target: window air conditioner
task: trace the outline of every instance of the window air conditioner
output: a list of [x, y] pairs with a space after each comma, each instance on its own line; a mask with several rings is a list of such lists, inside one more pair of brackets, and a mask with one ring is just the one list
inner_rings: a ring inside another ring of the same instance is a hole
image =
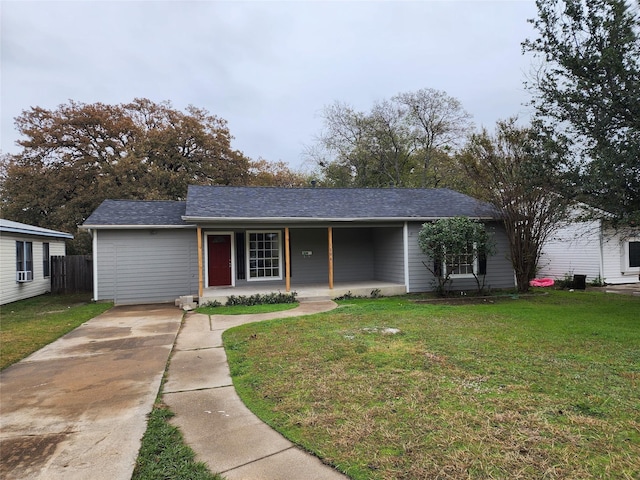
[[16, 281], [19, 282], [25, 282], [30, 281], [33, 279], [32, 275], [32, 271], [17, 271], [16, 276]]

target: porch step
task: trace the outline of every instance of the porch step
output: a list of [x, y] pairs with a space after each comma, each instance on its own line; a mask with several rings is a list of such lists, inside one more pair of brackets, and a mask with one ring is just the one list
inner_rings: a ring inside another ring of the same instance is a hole
[[195, 309], [198, 305], [198, 300], [194, 299], [194, 296], [191, 295], [187, 296], [182, 296], [174, 301], [176, 306], [185, 311], [190, 311]]
[[304, 297], [297, 297], [297, 301], [300, 303], [318, 302], [323, 301], [331, 300], [333, 299], [329, 296], [308, 296]]

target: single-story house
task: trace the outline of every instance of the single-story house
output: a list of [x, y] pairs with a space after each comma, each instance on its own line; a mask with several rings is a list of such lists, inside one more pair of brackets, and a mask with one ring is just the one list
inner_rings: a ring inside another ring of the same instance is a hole
[[570, 278], [574, 275], [586, 275], [586, 282], [599, 281], [606, 284], [623, 284], [640, 282], [640, 228], [611, 228], [602, 219], [588, 220], [580, 216], [585, 213], [585, 208], [576, 208], [572, 214], [572, 221], [558, 228], [543, 245], [539, 266], [538, 276], [559, 279]]
[[354, 188], [349, 189], [203, 186], [189, 186], [186, 201], [149, 201], [105, 200], [81, 226], [92, 234], [93, 242], [94, 300], [113, 300], [117, 304], [174, 301], [178, 296], [191, 295], [203, 300], [253, 292], [296, 291], [300, 297], [306, 289], [315, 288], [334, 298], [348, 292], [354, 294], [368, 288], [367, 294], [376, 288], [382, 294], [430, 291], [436, 283], [422, 262], [430, 261], [420, 252], [417, 239], [422, 223], [445, 217], [464, 216], [481, 220], [494, 231], [498, 253], [480, 264], [456, 265], [461, 270], [452, 276], [454, 289], [472, 289], [476, 285], [472, 273], [486, 267], [486, 285], [496, 289], [514, 287], [514, 274], [508, 258], [508, 244], [504, 230], [495, 211], [490, 205], [449, 189]]
[[65, 240], [74, 238], [71, 234], [25, 224], [4, 219], [0, 219], [0, 262], [2, 266], [0, 276], [0, 305], [43, 294], [51, 291], [51, 280], [50, 257], [66, 255]]

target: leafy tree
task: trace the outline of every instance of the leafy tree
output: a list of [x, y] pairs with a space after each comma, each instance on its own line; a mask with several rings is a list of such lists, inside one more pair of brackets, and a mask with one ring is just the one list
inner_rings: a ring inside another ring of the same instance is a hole
[[538, 18], [530, 20], [539, 36], [523, 43], [524, 51], [533, 53], [542, 63], [538, 72], [528, 85], [534, 96], [533, 101], [537, 114], [537, 121], [556, 137], [569, 139], [568, 147], [578, 158], [581, 177], [579, 185], [583, 200], [614, 214], [617, 220], [623, 223], [640, 223], [640, 21], [638, 0], [537, 0]]
[[529, 288], [529, 281], [535, 277], [542, 247], [547, 237], [567, 219], [570, 199], [557, 193], [567, 182], [566, 171], [562, 149], [556, 151], [557, 145], [534, 129], [517, 126], [516, 119], [497, 122], [495, 135], [491, 135], [484, 129], [482, 133], [473, 135], [461, 155], [461, 160], [474, 186], [473, 195], [491, 203], [500, 212], [509, 241], [511, 262], [515, 272], [518, 290], [525, 293]]
[[291, 169], [287, 164], [281, 161], [275, 162], [270, 162], [264, 159], [260, 158], [250, 162], [247, 185], [252, 186], [266, 186], [289, 187], [297, 187], [308, 186], [310, 183], [309, 179], [303, 174]]
[[459, 101], [449, 96], [444, 92], [431, 89], [423, 89], [416, 92], [403, 93], [386, 100], [375, 103], [369, 112], [360, 112], [346, 104], [337, 102], [324, 109], [324, 129], [315, 148], [311, 149], [309, 155], [319, 165], [324, 185], [347, 187], [384, 187], [390, 185], [404, 187], [424, 187], [445, 186], [455, 182], [458, 169], [444, 167], [448, 163], [455, 164], [455, 160], [450, 154], [471, 129], [470, 115], [464, 111]]
[[78, 236], [70, 248], [71, 253], [91, 250], [88, 235], [75, 230], [105, 198], [146, 199], [184, 199], [188, 184], [214, 184], [233, 185], [248, 183], [250, 161], [231, 147], [231, 137], [225, 121], [200, 108], [188, 107], [184, 112], [176, 110], [167, 102], [158, 104], [146, 99], [137, 99], [130, 103], [118, 105], [85, 104], [72, 101], [53, 110], [35, 107], [25, 111], [16, 119], [16, 125], [23, 138], [18, 142], [23, 150], [17, 155], [4, 157], [0, 187], [3, 217], [18, 221], [74, 233]]
[[[481, 258], [495, 254], [495, 246], [493, 240], [483, 223], [464, 217], [454, 217], [441, 219], [423, 224], [418, 236], [418, 243], [422, 252], [431, 259], [431, 263], [422, 262], [437, 281], [436, 291], [441, 295], [449, 293], [452, 281], [451, 276], [462, 258], [466, 264], [473, 264]], [[473, 275], [475, 279], [479, 294], [484, 288], [484, 275], [474, 272]]]

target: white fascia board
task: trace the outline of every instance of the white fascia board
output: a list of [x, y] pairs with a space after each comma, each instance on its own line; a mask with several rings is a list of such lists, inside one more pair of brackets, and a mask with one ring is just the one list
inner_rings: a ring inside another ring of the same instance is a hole
[[[251, 223], [278, 222], [276, 223], [303, 223], [316, 222], [321, 223], [334, 222], [338, 223], [357, 222], [420, 222], [433, 221], [445, 218], [453, 218], [451, 217], [365, 217], [343, 218], [327, 218], [305, 217], [204, 217], [182, 217], [184, 221], [201, 223], [206, 222], [228, 222]], [[497, 221], [501, 219], [498, 218], [488, 217], [468, 217], [472, 219]]]
[[1, 232], [8, 233], [26, 235], [41, 237], [51, 238], [72, 239], [74, 238], [72, 234], [43, 229], [41, 230], [33, 230], [10, 227], [4, 227], [0, 229]]

